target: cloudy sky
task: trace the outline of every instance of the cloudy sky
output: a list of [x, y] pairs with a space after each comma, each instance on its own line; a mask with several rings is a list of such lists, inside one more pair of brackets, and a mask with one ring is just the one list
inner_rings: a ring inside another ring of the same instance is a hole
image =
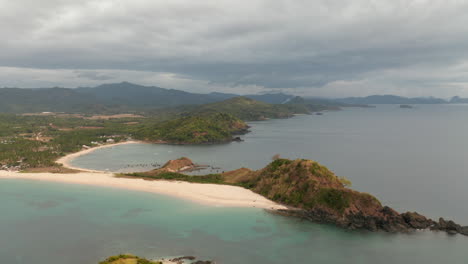
[[449, 97], [455, 95], [468, 96], [468, 5], [468, 1], [455, 0], [237, 0], [60, 0], [0, 0], [0, 87], [48, 87], [52, 86], [73, 87], [124, 81], [197, 92], [212, 91], [246, 93], [281, 91], [302, 95], [339, 97], [389, 93], [408, 96], [430, 96]]

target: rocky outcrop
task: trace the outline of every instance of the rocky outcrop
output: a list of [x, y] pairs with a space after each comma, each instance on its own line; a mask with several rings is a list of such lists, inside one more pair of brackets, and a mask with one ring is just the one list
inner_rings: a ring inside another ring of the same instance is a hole
[[450, 234], [460, 234], [468, 236], [468, 226], [462, 226], [458, 224], [451, 220], [446, 220], [440, 217], [438, 222], [434, 222], [434, 226], [431, 227], [432, 230], [437, 230], [444, 231]]
[[420, 229], [427, 229], [444, 231], [450, 234], [459, 234], [468, 235], [468, 227], [463, 227], [451, 221], [447, 221], [442, 218], [437, 222], [415, 212], [400, 213], [389, 207], [383, 205], [372, 195], [355, 191], [346, 187], [348, 180], [338, 177], [324, 166], [310, 160], [298, 160], [276, 159], [265, 168], [258, 171], [238, 170], [223, 174], [225, 182], [239, 184], [272, 200], [291, 207], [290, 209], [276, 211], [280, 214], [300, 217], [314, 222], [331, 224], [348, 229], [360, 229], [372, 231], [399, 232], [405, 233]]
[[445, 220], [442, 218], [437, 222], [415, 212], [408, 212], [400, 214], [389, 207], [385, 206], [382, 210], [382, 216], [366, 215], [362, 213], [347, 215], [343, 218], [337, 218], [335, 214], [331, 214], [325, 210], [317, 209], [308, 210], [298, 209], [282, 209], [270, 212], [282, 215], [302, 218], [317, 223], [331, 224], [346, 229], [355, 230], [382, 231], [392, 233], [408, 233], [417, 230], [424, 230], [443, 231], [453, 235], [458, 234], [468, 236], [468, 226], [462, 226], [450, 220]]
[[159, 170], [163, 171], [172, 172], [180, 172], [189, 170], [195, 168], [196, 165], [189, 158], [183, 157], [175, 160], [170, 160], [163, 165]]

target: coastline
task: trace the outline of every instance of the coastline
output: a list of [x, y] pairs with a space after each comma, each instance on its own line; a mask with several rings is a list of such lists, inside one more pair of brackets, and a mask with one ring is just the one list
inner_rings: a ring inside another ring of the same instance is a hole
[[152, 181], [137, 179], [115, 177], [114, 173], [81, 168], [71, 165], [71, 161], [76, 158], [83, 155], [88, 154], [99, 149], [128, 144], [147, 143], [142, 141], [128, 141], [94, 147], [69, 154], [56, 160], [56, 163], [61, 164], [63, 167], [79, 171], [78, 173], [28, 173], [0, 171], [0, 179], [17, 179], [34, 180], [56, 182], [71, 184], [75, 184], [90, 185], [102, 187], [124, 189], [172, 196], [206, 205], [220, 207], [248, 207], [275, 210], [282, 209], [286, 209], [286, 207], [269, 200], [262, 196], [244, 188], [240, 187], [227, 185], [207, 184], [191, 183], [179, 181], [163, 181], [165, 180]]
[[262, 196], [244, 188], [235, 186], [225, 185], [211, 184], [191, 183], [179, 181], [149, 181], [141, 179], [118, 178], [112, 173], [96, 172], [64, 173], [24, 173], [18, 172], [0, 171], [0, 179], [16, 179], [44, 181], [74, 184], [90, 185], [104, 187], [122, 189], [174, 196], [186, 200], [188, 200], [202, 204], [219, 207], [251, 207], [267, 209], [285, 209], [286, 207], [269, 200]]
[[0, 179], [18, 179], [44, 181], [72, 184], [90, 185], [95, 186], [146, 192], [171, 196], [195, 202], [201, 204], [218, 207], [246, 207], [276, 210], [281, 209], [286, 209], [286, 207], [269, 200], [262, 196], [244, 188], [235, 186], [225, 185], [191, 183], [179, 181], [167, 181], [161, 180], [155, 181], [151, 181], [140, 179], [118, 178], [112, 173], [98, 172], [83, 172], [71, 174], [61, 173], [24, 173], [18, 172], [0, 171]]
[[73, 153], [64, 156], [56, 160], [55, 162], [62, 165], [63, 167], [84, 172], [101, 173], [106, 173], [103, 171], [94, 170], [82, 168], [71, 165], [72, 160], [78, 157], [95, 151], [99, 149], [108, 148], [120, 145], [135, 144], [141, 143], [145, 143], [147, 142], [133, 140], [132, 141], [128, 141], [116, 143], [93, 147], [88, 149], [86, 149]]

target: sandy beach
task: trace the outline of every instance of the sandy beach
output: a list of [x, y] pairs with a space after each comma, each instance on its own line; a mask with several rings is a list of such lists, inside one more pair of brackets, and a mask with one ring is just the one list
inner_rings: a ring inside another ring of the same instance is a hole
[[150, 181], [141, 179], [121, 178], [115, 177], [115, 174], [107, 172], [89, 170], [72, 166], [69, 162], [79, 156], [84, 155], [99, 149], [112, 147], [117, 145], [142, 143], [138, 141], [127, 141], [119, 143], [100, 146], [80, 151], [60, 158], [56, 162], [67, 168], [82, 171], [78, 173], [27, 173], [3, 171], [0, 170], [0, 179], [20, 179], [44, 181], [90, 185], [147, 192], [173, 196], [203, 204], [222, 207], [254, 207], [268, 209], [280, 209], [285, 207], [275, 203], [249, 190], [239, 187], [226, 185], [206, 184], [191, 183], [179, 181], [162, 181], [164, 180]]
[[23, 179], [78, 184], [90, 185], [131, 190], [168, 195], [208, 205], [222, 207], [254, 207], [268, 209], [279, 209], [284, 207], [269, 200], [260, 195], [240, 187], [225, 185], [191, 183], [176, 181], [151, 181], [140, 179], [120, 178], [114, 177], [113, 173], [101, 173], [86, 172], [71, 174], [49, 173], [20, 173], [16, 172], [0, 171], [0, 179]]
[[121, 142], [112, 144], [108, 144], [87, 149], [85, 149], [75, 153], [69, 154], [63, 157], [60, 158], [55, 162], [62, 165], [63, 167], [75, 170], [77, 170], [85, 172], [94, 172], [98, 173], [103, 171], [99, 171], [75, 167], [71, 165], [71, 161], [77, 157], [87, 154], [88, 154], [99, 149], [106, 148], [114, 147], [114, 146], [130, 144], [143, 143], [145, 143], [141, 141], [124, 141], [126, 142]]

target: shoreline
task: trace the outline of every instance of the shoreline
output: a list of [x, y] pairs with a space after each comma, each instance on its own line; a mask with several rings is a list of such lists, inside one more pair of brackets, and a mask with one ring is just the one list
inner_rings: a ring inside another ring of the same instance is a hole
[[262, 196], [244, 188], [236, 186], [227, 185], [209, 184], [191, 183], [180, 181], [168, 181], [162, 180], [152, 181], [141, 179], [115, 177], [115, 173], [88, 169], [76, 167], [71, 164], [72, 160], [80, 156], [85, 155], [100, 149], [129, 144], [147, 143], [148, 142], [132, 140], [128, 141], [94, 147], [66, 155], [56, 160], [56, 162], [66, 168], [80, 171], [77, 173], [29, 173], [0, 171], [0, 179], [16, 179], [33, 180], [97, 186], [101, 187], [131, 190], [170, 196], [206, 205], [218, 207], [237, 207], [258, 208], [272, 210], [286, 209], [286, 207], [269, 200]]
[[201, 204], [218, 207], [234, 207], [255, 208], [275, 210], [288, 208], [269, 200], [262, 196], [244, 188], [230, 185], [206, 184], [182, 182], [183, 181], [164, 181], [166, 180], [151, 181], [140, 179], [118, 178], [112, 173], [98, 172], [84, 172], [67, 174], [65, 173], [24, 173], [18, 172], [0, 171], [0, 179], [17, 179], [43, 181], [71, 184], [91, 185], [108, 188], [123, 189], [171, 196], [194, 202]]
[[60, 158], [55, 161], [57, 164], [60, 164], [65, 168], [71, 169], [83, 172], [102, 173], [109, 173], [105, 171], [94, 170], [77, 167], [73, 166], [71, 163], [74, 159], [80, 156], [88, 154], [100, 149], [108, 148], [120, 145], [147, 143], [143, 141], [139, 141], [133, 140], [132, 141], [128, 141], [110, 144], [103, 145], [89, 148], [89, 149], [80, 150], [80, 151], [66, 155]]

